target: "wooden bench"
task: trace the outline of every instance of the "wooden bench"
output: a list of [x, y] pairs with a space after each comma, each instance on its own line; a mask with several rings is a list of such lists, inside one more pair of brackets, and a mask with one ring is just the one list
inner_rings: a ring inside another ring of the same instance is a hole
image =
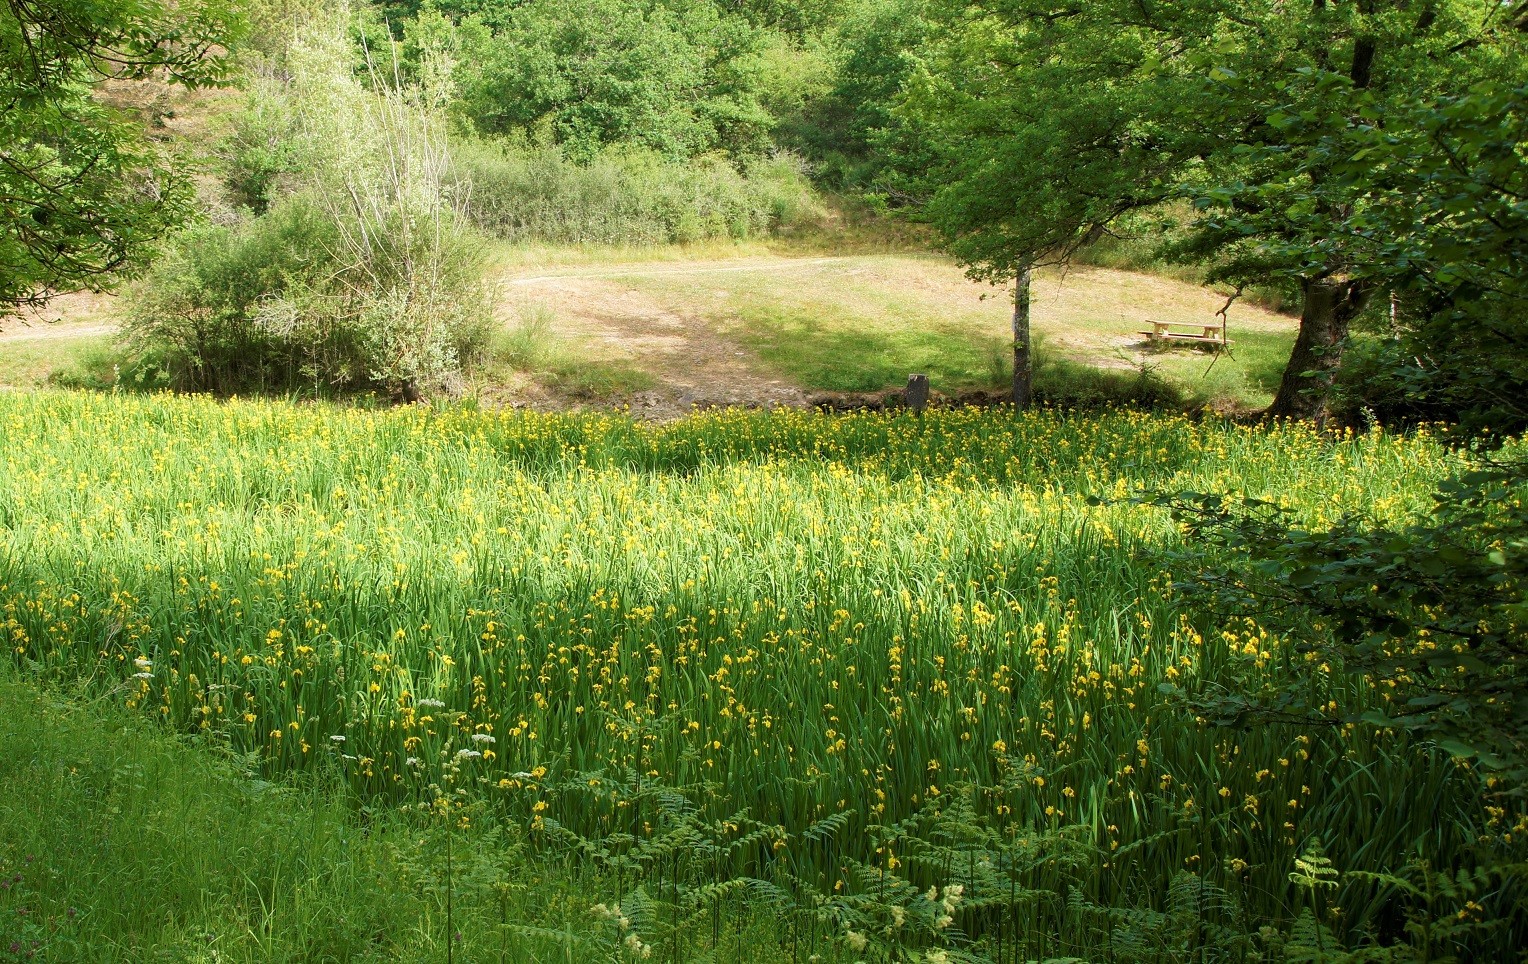
[[[1153, 330], [1138, 332], [1154, 342], [1160, 342], [1174, 340], [1205, 344], [1223, 345], [1228, 343], [1224, 336], [1223, 328], [1219, 325], [1194, 325], [1160, 322], [1152, 322]], [[1172, 329], [1189, 329], [1186, 331], [1176, 331]]]

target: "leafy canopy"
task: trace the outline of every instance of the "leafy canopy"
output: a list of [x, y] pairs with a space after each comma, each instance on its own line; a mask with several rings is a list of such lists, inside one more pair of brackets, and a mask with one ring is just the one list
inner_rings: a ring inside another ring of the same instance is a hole
[[[1495, 4], [1468, 2], [1394, 5], [1381, 11], [1366, 2], [1319, 2], [1302, 8], [1271, 0], [1144, 5], [1120, 0], [1065, 6], [1046, 0], [982, 0], [943, 7], [940, 31], [902, 108], [938, 133], [943, 162], [930, 172], [931, 217], [979, 273], [1010, 277], [1016, 266], [1066, 257], [1080, 238], [1113, 222], [1121, 214], [1175, 199], [1195, 201], [1202, 212], [1234, 207], [1263, 187], [1308, 184], [1324, 175], [1290, 139], [1286, 119], [1339, 130], [1347, 125], [1356, 93], [1362, 90], [1372, 111], [1461, 87], [1498, 69], [1497, 34], [1479, 27]], [[1191, 242], [1176, 251], [1186, 259], [1214, 261], [1224, 281], [1262, 281], [1275, 269], [1315, 275], [1346, 270], [1347, 258], [1328, 238], [1344, 212], [1328, 209], [1314, 222], [1282, 217], [1283, 209], [1266, 205], [1261, 220], [1240, 222], [1235, 258], [1222, 258], [1226, 237], [1219, 222], [1194, 219]]]
[[424, 50], [444, 48], [454, 58], [459, 111], [483, 134], [516, 134], [561, 145], [569, 156], [585, 160], [610, 144], [635, 144], [678, 159], [714, 152], [749, 153], [766, 148], [773, 119], [760, 103], [759, 32], [739, 17], [724, 17], [709, 0], [650, 0], [632, 4], [616, 0], [532, 0], [520, 6], [465, 17], [457, 25], [438, 11], [427, 10], [405, 25], [406, 43], [416, 63]]
[[239, 17], [220, 0], [10, 0], [0, 11], [0, 167], [0, 309], [38, 302], [60, 290], [95, 283], [123, 266], [150, 241], [188, 213], [188, 191], [184, 177], [169, 169], [142, 136], [142, 131], [93, 95], [93, 84], [105, 78], [133, 80], [158, 75], [190, 87], [225, 81], [230, 69], [224, 46], [238, 33]]

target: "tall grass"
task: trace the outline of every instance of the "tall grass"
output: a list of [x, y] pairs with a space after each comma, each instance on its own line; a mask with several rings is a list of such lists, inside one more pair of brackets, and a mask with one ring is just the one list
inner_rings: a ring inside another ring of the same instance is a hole
[[[0, 872], [0, 960], [68, 964], [145, 959], [239, 962], [522, 960], [607, 961], [624, 949], [619, 929], [591, 909], [599, 900], [616, 901], [615, 883], [579, 867], [558, 867], [531, 860], [522, 835], [499, 825], [479, 806], [467, 820], [443, 821], [433, 815], [373, 809], [358, 815], [330, 772], [274, 783], [258, 778], [244, 762], [172, 736], [109, 701], [18, 685], [9, 666], [0, 668]], [[692, 946], [720, 954], [744, 942], [757, 947], [779, 942], [774, 925], [762, 916], [730, 915], [714, 943], [709, 926], [686, 935]], [[835, 947], [823, 941], [813, 950], [832, 959]], [[635, 933], [650, 942], [656, 933], [650, 928]]]
[[[1195, 689], [1299, 657], [1256, 625], [1188, 611], [1152, 558], [1176, 533], [1153, 509], [1089, 503], [1151, 487], [1243, 493], [1293, 506], [1313, 524], [1355, 505], [1403, 518], [1459, 460], [1425, 435], [1325, 437], [1297, 425], [1267, 431], [1121, 412], [1094, 416], [958, 412], [911, 416], [710, 413], [661, 427], [606, 414], [553, 416], [418, 410], [372, 412], [177, 398], [0, 397], [0, 627], [17, 659], [39, 677], [79, 679], [170, 725], [257, 754], [271, 773], [336, 768], [363, 799], [450, 807], [463, 787], [522, 824], [543, 853], [573, 853], [617, 875], [658, 874], [680, 902], [681, 881], [768, 880], [780, 899], [835, 901], [856, 935], [875, 914], [934, 914], [923, 947], [962, 942], [993, 957], [1100, 953], [1124, 909], [1167, 915], [1135, 926], [1143, 948], [1207, 921], [1242, 934], [1291, 920], [1305, 898], [1287, 875], [1315, 838], [1344, 875], [1322, 921], [1344, 935], [1399, 926], [1397, 903], [1361, 871], [1391, 871], [1418, 855], [1444, 866], [1501, 830], [1448, 758], [1372, 733], [1272, 725], [1247, 733], [1204, 727], [1162, 700], [1160, 683]], [[1312, 688], [1354, 705], [1383, 706], [1386, 695], [1312, 668]], [[1212, 910], [1180, 900], [1212, 892], [1225, 896]], [[917, 896], [958, 882], [954, 901]]]
[[824, 212], [799, 161], [790, 155], [746, 159], [741, 165], [720, 157], [700, 157], [680, 163], [637, 148], [606, 150], [584, 164], [571, 160], [555, 147], [517, 147], [507, 143], [476, 141], [456, 146], [452, 173], [472, 221], [483, 230], [510, 241], [558, 244], [609, 244], [632, 245], [699, 242], [714, 239], [746, 240], [797, 229], [814, 223]]

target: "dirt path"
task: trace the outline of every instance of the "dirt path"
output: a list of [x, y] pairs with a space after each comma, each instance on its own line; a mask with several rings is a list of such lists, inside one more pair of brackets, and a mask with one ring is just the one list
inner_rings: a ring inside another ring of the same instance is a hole
[[808, 405], [808, 394], [763, 366], [757, 356], [693, 312], [666, 304], [622, 281], [670, 276], [697, 276], [748, 273], [786, 274], [818, 270], [852, 260], [847, 258], [808, 258], [753, 257], [749, 258], [680, 263], [646, 262], [613, 267], [571, 268], [554, 273], [501, 276], [503, 298], [499, 316], [512, 325], [522, 305], [538, 303], [550, 308], [555, 318], [555, 334], [591, 345], [600, 358], [625, 360], [658, 378], [658, 387], [627, 399], [633, 410], [652, 416], [679, 414], [693, 407], [740, 405], [764, 407]]
[[19, 317], [0, 318], [0, 342], [44, 341], [83, 338], [114, 333], [119, 328], [116, 319], [117, 299], [111, 295], [88, 292], [78, 292], [54, 297], [44, 308], [23, 310]]
[[33, 324], [29, 325], [12, 324], [0, 333], [0, 341], [14, 342], [74, 339], [110, 334], [118, 330], [117, 324], [96, 322], [72, 324], [66, 323]]

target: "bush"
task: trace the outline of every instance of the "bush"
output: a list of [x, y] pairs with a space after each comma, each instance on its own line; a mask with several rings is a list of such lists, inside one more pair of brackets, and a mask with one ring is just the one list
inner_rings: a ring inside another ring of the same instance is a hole
[[295, 140], [294, 119], [257, 91], [252, 93], [245, 107], [232, 117], [231, 129], [219, 145], [225, 186], [232, 203], [262, 214], [279, 195], [284, 182], [288, 183], [296, 176], [299, 166]]
[[1034, 398], [1039, 403], [1066, 409], [1088, 410], [1120, 407], [1164, 411], [1185, 409], [1188, 403], [1182, 392], [1147, 369], [1132, 371], [1118, 371], [1099, 368], [1042, 353], [1038, 357], [1034, 375]]
[[[257, 161], [234, 166], [253, 175], [244, 193], [249, 204], [271, 203], [268, 212], [237, 226], [200, 225], [169, 243], [164, 257], [134, 293], [125, 329], [136, 350], [158, 352], [176, 387], [222, 394], [249, 392], [378, 392], [398, 401], [459, 391], [463, 363], [481, 350], [491, 325], [477, 240], [465, 227], [445, 176], [451, 161], [428, 92], [362, 85], [351, 70], [352, 52], [341, 20], [304, 35], [286, 54], [287, 79], [273, 78], [256, 93], [249, 115], [270, 138], [255, 138]], [[275, 171], [291, 174], [286, 195], [272, 198]]]
[[1348, 348], [1335, 386], [1333, 414], [1349, 425], [1371, 423], [1400, 428], [1432, 423], [1452, 423], [1460, 438], [1481, 437], [1498, 441], [1528, 430], [1528, 408], [1521, 400], [1528, 397], [1528, 370], [1512, 362], [1513, 354], [1504, 348], [1492, 354], [1483, 346], [1467, 345], [1461, 338], [1446, 346], [1453, 353], [1440, 358], [1425, 338], [1409, 331], [1403, 338], [1359, 337]]
[[405, 26], [404, 70], [416, 70], [415, 54], [448, 53], [458, 115], [484, 135], [543, 133], [581, 161], [615, 144], [638, 145], [679, 161], [719, 151], [738, 157], [765, 148], [774, 118], [760, 105], [760, 79], [757, 60], [762, 34], [707, 0], [524, 0], [451, 23], [440, 11], [425, 11]]
[[519, 147], [501, 143], [472, 142], [456, 148], [449, 178], [475, 225], [504, 239], [559, 244], [657, 244], [722, 238], [747, 239], [808, 224], [823, 212], [809, 185], [801, 162], [792, 155], [747, 159], [739, 167], [720, 157], [704, 157], [683, 163], [666, 160], [654, 152], [633, 148], [601, 152], [585, 165], [572, 161], [558, 147]]
[[305, 391], [317, 395], [374, 390], [409, 401], [428, 393], [451, 393], [462, 361], [481, 350], [491, 324], [478, 281], [479, 262], [468, 237], [448, 229], [432, 253], [436, 262], [426, 285], [405, 275], [410, 252], [394, 250], [377, 259], [397, 269], [393, 278], [340, 257], [339, 231], [328, 214], [307, 196], [284, 199], [267, 214], [234, 227], [201, 224], [171, 241], [160, 260], [132, 293], [125, 328], [134, 356], [153, 351], [175, 388], [223, 394]]

